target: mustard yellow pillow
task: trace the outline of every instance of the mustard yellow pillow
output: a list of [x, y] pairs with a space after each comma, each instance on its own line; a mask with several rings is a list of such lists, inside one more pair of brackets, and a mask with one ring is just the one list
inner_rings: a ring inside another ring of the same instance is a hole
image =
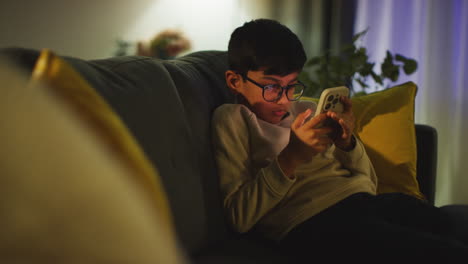
[[408, 82], [401, 85], [392, 87], [388, 89], [358, 97], [352, 98], [354, 112], [356, 119], [355, 134], [361, 139], [365, 146], [368, 154], [375, 168], [378, 179], [378, 193], [401, 192], [423, 199], [425, 198], [421, 192], [416, 178], [417, 152], [414, 117], [415, 98], [417, 90], [417, 86], [413, 82]]
[[[378, 179], [378, 193], [399, 192], [409, 194], [421, 199], [425, 199], [424, 195], [420, 192], [419, 185], [416, 178], [417, 156], [417, 151], [414, 118], [415, 97], [417, 91], [417, 87], [413, 82], [408, 82], [401, 85], [392, 87], [385, 90], [376, 92], [362, 96], [352, 97], [353, 111], [356, 118], [355, 131], [355, 135], [360, 138], [365, 146], [367, 153], [375, 168]], [[305, 98], [303, 99], [317, 102], [318, 98]]]
[[166, 194], [163, 188], [156, 169], [149, 161], [140, 147], [118, 116], [112, 109], [90, 85], [87, 81], [65, 61], [46, 49], [41, 52], [32, 74], [32, 82], [38, 81], [43, 82], [49, 85], [42, 87], [50, 87], [57, 96], [65, 103], [70, 106], [78, 115], [96, 134], [105, 145], [133, 172], [132, 176], [136, 183], [140, 185], [147, 194], [170, 232], [174, 232], [174, 228], [171, 214]]

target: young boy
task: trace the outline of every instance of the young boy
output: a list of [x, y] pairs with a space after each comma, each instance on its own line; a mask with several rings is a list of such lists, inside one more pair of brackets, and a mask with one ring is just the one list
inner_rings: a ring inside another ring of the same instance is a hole
[[[427, 256], [450, 248], [451, 252], [467, 252], [468, 245], [452, 237], [444, 227], [449, 226], [439, 209], [410, 196], [398, 193], [376, 195], [377, 177], [363, 145], [353, 134], [354, 118], [350, 98], [340, 98], [345, 107], [343, 114], [328, 112], [309, 119], [316, 107], [314, 103], [298, 101], [306, 87], [297, 79], [307, 58], [299, 38], [285, 26], [273, 20], [257, 19], [244, 24], [232, 33], [228, 49], [229, 70], [225, 74], [227, 84], [239, 98], [238, 104], [225, 104], [216, 109], [213, 116], [214, 146], [227, 220], [235, 231], [242, 233], [252, 230], [275, 241], [303, 259], [310, 259], [326, 252], [347, 252], [352, 255], [361, 255], [361, 249], [395, 253], [420, 253]], [[339, 128], [318, 126], [327, 118], [335, 121]], [[434, 251], [426, 252], [430, 247]]]

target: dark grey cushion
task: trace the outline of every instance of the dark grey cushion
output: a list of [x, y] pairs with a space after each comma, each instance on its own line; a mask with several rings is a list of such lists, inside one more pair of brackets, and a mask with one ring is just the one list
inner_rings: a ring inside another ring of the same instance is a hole
[[[219, 52], [204, 52], [180, 60], [166, 61], [143, 57], [122, 57], [91, 61], [85, 61], [72, 58], [66, 58], [96, 89], [110, 104], [123, 120], [158, 169], [164, 184], [174, 216], [177, 232], [182, 243], [190, 253], [198, 251], [210, 243], [225, 239], [227, 232], [223, 216], [214, 160], [211, 152], [210, 133], [210, 116], [215, 107], [229, 99], [229, 94], [222, 79], [224, 69], [219, 66], [213, 68], [219, 71], [210, 70], [210, 57], [215, 65], [219, 60], [225, 65], [225, 56]], [[206, 54], [204, 61], [198, 58]]]

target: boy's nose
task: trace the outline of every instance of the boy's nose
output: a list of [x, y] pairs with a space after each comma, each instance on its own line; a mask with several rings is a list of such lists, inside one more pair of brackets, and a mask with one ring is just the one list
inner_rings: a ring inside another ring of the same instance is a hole
[[285, 92], [283, 92], [281, 96], [277, 101], [276, 103], [279, 104], [284, 104], [288, 102], [289, 102], [289, 101]]

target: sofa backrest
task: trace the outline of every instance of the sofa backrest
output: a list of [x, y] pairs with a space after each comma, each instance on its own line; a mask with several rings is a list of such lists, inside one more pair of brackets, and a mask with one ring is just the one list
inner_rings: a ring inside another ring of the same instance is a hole
[[223, 216], [215, 165], [211, 150], [210, 131], [210, 120], [212, 111], [219, 105], [232, 100], [232, 96], [228, 91], [224, 79], [224, 73], [227, 68], [226, 53], [218, 51], [206, 51], [191, 54], [179, 59], [165, 61], [143, 57], [120, 57], [101, 60], [87, 61], [68, 59], [110, 104], [123, 120], [149, 157], [157, 167], [167, 192], [178, 234], [182, 244], [190, 252], [194, 252], [225, 237], [228, 233]]
[[[167, 193], [179, 239], [187, 251], [192, 253], [229, 235], [223, 216], [215, 165], [211, 150], [210, 131], [211, 112], [219, 105], [233, 100], [232, 94], [228, 91], [224, 79], [224, 73], [227, 69], [227, 53], [220, 51], [203, 51], [193, 53], [181, 58], [166, 61], [147, 57], [131, 56], [110, 58], [99, 60], [88, 60], [62, 56], [66, 61], [85, 78], [110, 105], [123, 121], [143, 149], [146, 155], [156, 166]], [[17, 48], [2, 49], [1, 54], [11, 57], [24, 68], [31, 71], [40, 52], [36, 50]]]

